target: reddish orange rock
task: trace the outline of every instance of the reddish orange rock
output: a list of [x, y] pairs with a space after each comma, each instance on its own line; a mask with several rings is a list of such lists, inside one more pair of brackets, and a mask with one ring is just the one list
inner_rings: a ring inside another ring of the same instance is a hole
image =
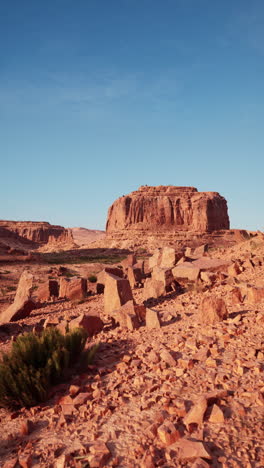
[[218, 322], [227, 318], [228, 312], [225, 303], [222, 299], [215, 296], [206, 296], [202, 301], [200, 308], [200, 315], [199, 313], [201, 323], [205, 324], [213, 324]]
[[100, 317], [95, 315], [87, 314], [82, 313], [79, 317], [70, 321], [68, 325], [69, 325], [69, 329], [75, 329], [73, 328], [83, 327], [87, 332], [89, 337], [91, 337], [96, 334], [102, 331], [104, 324]]
[[111, 312], [118, 309], [127, 302], [133, 299], [131, 288], [128, 280], [119, 277], [108, 273], [105, 276], [104, 302], [104, 307], [105, 313], [111, 315]]
[[139, 326], [139, 322], [138, 317], [136, 313], [135, 306], [133, 300], [130, 300], [117, 310], [111, 312], [111, 316], [114, 320], [114, 321], [119, 323], [119, 325], [123, 328], [128, 328], [129, 330], [133, 330]]
[[32, 458], [31, 454], [24, 454], [20, 456], [19, 457], [19, 463], [21, 467], [22, 468], [30, 468], [32, 465]]
[[54, 280], [49, 280], [43, 284], [38, 288], [37, 295], [38, 301], [42, 302], [46, 302], [52, 298], [58, 298], [59, 296], [59, 286], [58, 281]]
[[33, 275], [25, 269], [20, 278], [16, 292], [15, 298], [13, 304], [0, 314], [0, 324], [8, 322], [22, 319], [28, 316], [32, 310], [34, 310], [37, 306], [35, 302], [31, 299], [31, 295], [33, 284]]
[[145, 300], [147, 300], [151, 298], [157, 298], [162, 296], [166, 293], [164, 285], [165, 284], [161, 281], [156, 280], [151, 278], [147, 278], [145, 282], [144, 287], [143, 296]]
[[241, 291], [239, 288], [235, 288], [231, 291], [231, 295], [232, 303], [235, 304], [241, 304], [243, 301], [243, 299]]
[[152, 309], [148, 308], [146, 310], [146, 327], [152, 329], [157, 329], [161, 328], [160, 320], [158, 312]]
[[224, 423], [224, 421], [225, 421], [223, 412], [215, 403], [212, 408], [212, 410], [209, 418], [209, 422], [214, 423]]
[[4, 463], [3, 468], [14, 468], [16, 467], [18, 462], [18, 458], [16, 457], [13, 458], [9, 460]]
[[247, 298], [248, 302], [253, 303], [251, 304], [256, 304], [263, 301], [264, 299], [264, 288], [256, 287], [249, 287], [247, 293]]
[[127, 277], [129, 281], [131, 288], [135, 288], [137, 286], [141, 284], [142, 278], [142, 273], [140, 268], [137, 268], [129, 266], [127, 269]]
[[155, 187], [145, 186], [141, 186], [138, 190], [120, 198], [113, 203], [108, 212], [107, 229], [107, 234], [122, 230], [143, 229], [154, 233], [161, 230], [189, 230], [206, 232], [221, 229], [229, 229], [229, 220], [227, 212], [227, 204], [225, 199], [215, 192], [198, 192], [196, 188], [192, 187], [161, 186]]
[[165, 423], [158, 427], [157, 432], [159, 438], [164, 445], [166, 447], [173, 444], [175, 442], [180, 438], [180, 434], [178, 430], [175, 427], [173, 423], [166, 421], [165, 422]]
[[72, 300], [82, 299], [86, 297], [87, 291], [87, 280], [84, 278], [80, 278], [75, 277], [71, 278], [61, 278], [60, 280], [60, 284], [59, 297], [64, 298], [66, 298]]

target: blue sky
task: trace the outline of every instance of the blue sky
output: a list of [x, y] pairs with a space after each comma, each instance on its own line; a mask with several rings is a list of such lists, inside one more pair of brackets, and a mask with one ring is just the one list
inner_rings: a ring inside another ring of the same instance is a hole
[[264, 192], [264, 0], [97, 0], [1, 0], [0, 5], [0, 115], [1, 219], [44, 220], [69, 227], [77, 226], [104, 229], [107, 209], [116, 198], [137, 189], [141, 185], [160, 185], [195, 186], [201, 191], [217, 191], [228, 200], [231, 227], [264, 230], [263, 210]]

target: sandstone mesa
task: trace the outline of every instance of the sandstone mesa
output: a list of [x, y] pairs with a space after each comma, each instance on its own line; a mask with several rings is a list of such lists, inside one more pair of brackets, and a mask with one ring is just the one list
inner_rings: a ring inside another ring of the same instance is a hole
[[246, 233], [242, 230], [229, 230], [230, 226], [226, 199], [216, 192], [198, 192], [196, 188], [192, 187], [159, 186], [155, 187], [147, 186], [141, 186], [138, 190], [117, 199], [109, 208], [106, 226], [108, 245], [122, 247], [129, 247], [134, 248], [142, 246], [151, 249], [167, 245], [182, 247], [191, 246], [198, 246], [206, 243], [217, 244], [231, 244], [242, 240]]

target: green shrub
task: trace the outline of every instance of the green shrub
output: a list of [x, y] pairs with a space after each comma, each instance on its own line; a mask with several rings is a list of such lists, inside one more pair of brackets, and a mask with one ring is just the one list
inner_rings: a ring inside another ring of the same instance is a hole
[[28, 407], [44, 401], [47, 399], [51, 386], [63, 381], [67, 375], [67, 371], [79, 360], [83, 366], [90, 363], [97, 349], [96, 347], [84, 352], [87, 335], [83, 328], [78, 328], [67, 332], [64, 336], [57, 328], [48, 328], [39, 335], [32, 333], [27, 333], [22, 335], [13, 343], [11, 351], [7, 354], [3, 354], [0, 364], [0, 406], [11, 408], [24, 406]]
[[97, 276], [93, 275], [91, 275], [88, 277], [88, 281], [92, 283], [96, 283], [97, 281]]

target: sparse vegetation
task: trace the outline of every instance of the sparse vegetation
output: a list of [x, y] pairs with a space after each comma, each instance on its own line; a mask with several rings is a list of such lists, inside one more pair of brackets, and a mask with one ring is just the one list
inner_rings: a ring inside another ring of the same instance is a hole
[[66, 256], [65, 253], [59, 254], [61, 253], [50, 253], [45, 255], [44, 260], [49, 264], [58, 264], [56, 265], [65, 264], [76, 264], [97, 263], [114, 264], [120, 262], [126, 258], [126, 255], [120, 256], [122, 255], [110, 255], [86, 256], [80, 256], [76, 255]]
[[97, 276], [95, 275], [91, 275], [88, 277], [88, 281], [92, 283], [96, 283], [97, 281]]
[[65, 271], [67, 272], [63, 273], [63, 276], [69, 278], [71, 278], [77, 276], [77, 273], [73, 273], [69, 271]]
[[13, 343], [11, 351], [7, 354], [3, 354], [0, 364], [0, 406], [10, 408], [14, 408], [24, 406], [29, 407], [38, 403], [45, 401], [48, 397], [51, 386], [64, 380], [69, 374], [74, 365], [78, 364], [82, 367], [91, 363], [91, 362], [98, 347], [94, 347], [84, 352], [87, 335], [83, 328], [78, 328], [68, 332], [64, 335], [58, 330], [54, 328], [48, 328], [39, 335], [32, 333], [27, 333], [22, 335]]

